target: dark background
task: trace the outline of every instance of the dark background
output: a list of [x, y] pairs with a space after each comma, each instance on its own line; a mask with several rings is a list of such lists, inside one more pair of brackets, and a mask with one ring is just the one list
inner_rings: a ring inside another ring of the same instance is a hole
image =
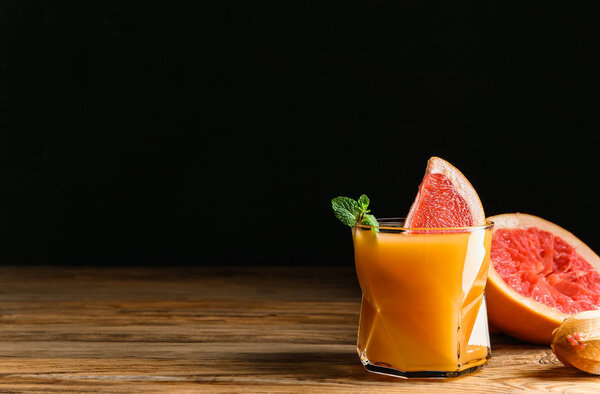
[[416, 193], [429, 155], [441, 156], [460, 168], [477, 190], [488, 215], [518, 211], [539, 215], [569, 229], [596, 250], [600, 250], [598, 193], [599, 79], [597, 12], [570, 2], [511, 3], [454, 1], [427, 5], [420, 1], [392, 2], [223, 1], [209, 7], [203, 2], [79, 2], [9, 1], [1, 3], [0, 95], [2, 182], [0, 261], [6, 263], [109, 264], [352, 264], [351, 233], [333, 218], [329, 200], [336, 195], [370, 195], [375, 216], [405, 216]]

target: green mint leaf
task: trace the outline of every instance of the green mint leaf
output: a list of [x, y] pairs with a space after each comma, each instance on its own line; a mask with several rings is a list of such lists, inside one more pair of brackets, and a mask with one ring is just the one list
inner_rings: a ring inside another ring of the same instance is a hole
[[373, 215], [369, 214], [364, 214], [362, 218], [362, 223], [363, 225], [374, 226], [378, 227], [379, 225], [379, 223]]
[[358, 205], [359, 210], [364, 213], [365, 211], [366, 213], [370, 202], [369, 198], [365, 195], [364, 194], [360, 196], [357, 203]]
[[346, 197], [336, 197], [331, 200], [332, 207], [334, 212], [334, 215], [345, 225], [352, 227], [356, 225], [358, 220], [359, 210], [358, 205], [356, 201], [350, 198]]
[[369, 198], [364, 194], [359, 197], [358, 202], [350, 198], [341, 196], [333, 198], [331, 201], [332, 208], [336, 217], [345, 225], [352, 227], [356, 226], [358, 223], [369, 226], [374, 226], [374, 230], [378, 232], [379, 223], [373, 215], [367, 213], [371, 211], [367, 209], [370, 203]]
[[358, 217], [359, 211], [358, 206], [356, 201], [350, 198], [346, 197], [340, 197], [342, 196], [332, 199], [332, 206], [335, 211], [341, 209], [345, 210], [349, 212], [354, 216]]

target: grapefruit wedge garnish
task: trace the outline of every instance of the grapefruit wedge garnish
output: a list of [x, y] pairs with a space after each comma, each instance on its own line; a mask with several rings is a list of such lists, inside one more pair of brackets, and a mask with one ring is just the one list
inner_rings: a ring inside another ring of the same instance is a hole
[[571, 233], [557, 225], [536, 216], [518, 213], [493, 216], [488, 219], [494, 222], [490, 267], [486, 291], [489, 319], [491, 324], [502, 332], [529, 342], [547, 344], [551, 342], [552, 331], [566, 318], [573, 313], [600, 308], [600, 258], [584, 243]]
[[439, 228], [476, 226], [485, 224], [485, 214], [478, 195], [465, 176], [456, 168], [446, 161], [438, 157], [431, 157], [428, 161], [426, 171], [415, 200], [411, 207], [405, 222], [405, 227], [414, 228]]

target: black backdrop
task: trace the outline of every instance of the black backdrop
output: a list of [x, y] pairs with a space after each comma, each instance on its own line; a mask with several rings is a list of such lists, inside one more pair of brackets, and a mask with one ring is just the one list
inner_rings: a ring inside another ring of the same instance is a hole
[[426, 6], [424, 2], [278, 1], [218, 2], [209, 8], [205, 3], [145, 2], [1, 2], [0, 21], [3, 30], [0, 55], [2, 134], [2, 208], [0, 258], [3, 263], [135, 264], [353, 264], [349, 230], [335, 221], [328, 202], [333, 196], [368, 194], [377, 217], [406, 215], [430, 155], [439, 155], [459, 167], [477, 189], [488, 214], [519, 211], [540, 215], [569, 229], [595, 249], [600, 251], [599, 212], [596, 186], [600, 170], [597, 160], [600, 105], [597, 12], [570, 1], [512, 5], [505, 2], [449, 2]]

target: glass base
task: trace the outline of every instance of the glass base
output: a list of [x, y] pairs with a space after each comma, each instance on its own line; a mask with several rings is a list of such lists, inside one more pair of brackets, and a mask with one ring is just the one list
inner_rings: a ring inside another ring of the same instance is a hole
[[476, 371], [482, 368], [488, 364], [490, 357], [489, 353], [488, 355], [483, 363], [457, 371], [404, 371], [392, 368], [374, 364], [367, 360], [361, 360], [365, 368], [370, 372], [396, 377], [409, 379], [410, 378], [432, 379], [441, 378], [452, 378], [462, 376]]

